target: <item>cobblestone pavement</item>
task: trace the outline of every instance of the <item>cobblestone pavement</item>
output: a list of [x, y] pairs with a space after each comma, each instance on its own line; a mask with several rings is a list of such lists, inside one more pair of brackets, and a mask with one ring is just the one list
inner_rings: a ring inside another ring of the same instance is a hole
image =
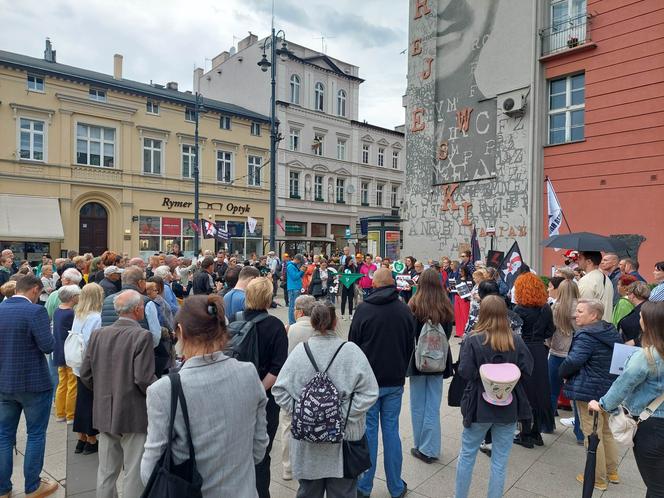
[[[514, 446], [511, 453], [506, 480], [505, 496], [511, 498], [541, 497], [562, 498], [581, 496], [581, 486], [574, 477], [583, 471], [585, 460], [584, 448], [576, 444], [572, 430], [559, 425], [553, 435], [543, 435], [545, 446], [531, 449]], [[402, 477], [408, 484], [410, 497], [446, 498], [454, 496], [454, 479], [462, 429], [460, 409], [447, 407], [445, 394], [441, 409], [442, 453], [439, 462], [428, 465], [412, 457], [409, 452], [412, 444], [412, 432], [410, 420], [408, 383], [407, 381], [403, 401], [400, 426], [403, 453]], [[94, 498], [97, 456], [74, 455], [73, 450], [76, 440], [69, 426], [59, 423], [52, 416], [47, 435], [44, 473], [68, 488], [60, 488], [54, 497]], [[634, 497], [645, 496], [645, 488], [638, 472], [632, 452], [623, 448], [620, 452], [621, 460], [619, 471], [622, 484], [611, 484], [606, 492], [595, 491], [595, 497]], [[278, 433], [272, 451], [272, 476], [271, 493], [273, 498], [295, 498], [298, 483], [281, 479], [281, 444]], [[490, 459], [478, 452], [470, 495], [476, 497], [486, 496]], [[16, 442], [20, 453], [15, 456], [13, 482], [16, 491], [23, 489], [22, 467], [25, 444], [25, 431], [23, 422]], [[372, 497], [389, 498], [382, 462], [380, 456]], [[273, 313], [287, 322], [287, 309], [280, 307]], [[347, 336], [350, 321], [340, 321], [339, 330]], [[451, 339], [455, 358], [458, 352], [458, 339]], [[560, 411], [563, 417], [569, 416], [570, 412]], [[23, 493], [14, 493], [13, 498], [22, 497]], [[450, 384], [446, 381], [445, 392]], [[383, 449], [379, 445], [379, 456]]]

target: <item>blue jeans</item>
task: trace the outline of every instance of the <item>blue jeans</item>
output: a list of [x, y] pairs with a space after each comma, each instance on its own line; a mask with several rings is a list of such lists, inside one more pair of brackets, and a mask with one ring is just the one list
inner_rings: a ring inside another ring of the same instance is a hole
[[289, 325], [295, 323], [295, 318], [294, 314], [295, 306], [295, 302], [296, 298], [300, 295], [300, 290], [288, 290], [288, 308], [289, 306], [288, 313]]
[[442, 375], [419, 375], [410, 377], [410, 404], [414, 443], [415, 448], [425, 455], [434, 458], [439, 458], [441, 450], [440, 408], [443, 388], [443, 379]]
[[371, 468], [361, 475], [357, 487], [358, 491], [366, 495], [370, 495], [377, 464], [378, 430], [379, 416], [380, 420], [384, 451], [383, 458], [387, 481], [387, 486], [391, 496], [395, 497], [404, 492], [405, 482], [401, 479], [402, 457], [402, 448], [399, 433], [399, 418], [401, 407], [404, 386], [379, 388], [379, 398], [366, 414], [366, 432], [372, 464]]
[[509, 456], [512, 447], [516, 423], [502, 424], [480, 423], [473, 423], [470, 428], [463, 427], [461, 447], [457, 463], [456, 480], [456, 498], [468, 498], [477, 452], [487, 430], [491, 429], [492, 439], [491, 471], [488, 485], [487, 498], [499, 498], [503, 496], [504, 485]]
[[11, 477], [13, 468], [13, 448], [16, 442], [16, 432], [22, 410], [26, 420], [27, 438], [24, 462], [25, 489], [26, 494], [33, 492], [40, 486], [40, 476], [43, 466], [47, 427], [49, 421], [52, 396], [52, 390], [42, 391], [43, 392], [30, 393], [26, 392], [10, 394], [0, 393], [0, 496], [9, 493], [12, 489]]

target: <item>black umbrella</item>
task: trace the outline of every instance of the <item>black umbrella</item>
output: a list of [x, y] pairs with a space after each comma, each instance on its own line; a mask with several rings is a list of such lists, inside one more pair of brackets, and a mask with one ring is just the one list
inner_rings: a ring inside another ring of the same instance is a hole
[[584, 471], [584, 476], [582, 498], [592, 498], [595, 482], [596, 458], [597, 458], [596, 453], [600, 440], [597, 433], [598, 419], [598, 412], [594, 412], [593, 419], [593, 431], [588, 437], [588, 442], [586, 463]]
[[568, 234], [556, 235], [543, 241], [542, 244], [545, 247], [571, 249], [579, 251], [601, 251], [623, 253], [628, 253], [628, 247], [622, 240], [588, 232], [577, 232]]

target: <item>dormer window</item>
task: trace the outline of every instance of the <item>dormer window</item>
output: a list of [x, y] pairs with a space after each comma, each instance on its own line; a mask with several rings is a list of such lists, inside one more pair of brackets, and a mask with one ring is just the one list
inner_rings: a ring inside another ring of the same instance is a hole
[[92, 100], [100, 102], [106, 102], [106, 90], [94, 89], [91, 88], [89, 91], [89, 98]]

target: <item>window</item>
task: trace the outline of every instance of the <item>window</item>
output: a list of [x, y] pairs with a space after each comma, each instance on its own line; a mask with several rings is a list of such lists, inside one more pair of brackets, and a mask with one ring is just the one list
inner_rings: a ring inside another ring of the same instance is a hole
[[385, 150], [382, 146], [378, 149], [378, 153], [377, 162], [378, 166], [384, 166], [384, 162]]
[[261, 179], [262, 157], [258, 156], [254, 156], [250, 155], [248, 158], [248, 186], [261, 186]]
[[369, 182], [361, 182], [360, 197], [361, 195], [361, 204], [364, 206], [369, 206]]
[[346, 140], [344, 139], [338, 139], [337, 142], [337, 159], [341, 160], [345, 160], [346, 158]]
[[196, 113], [195, 109], [190, 108], [186, 108], [185, 111], [185, 121], [195, 122], [196, 120]]
[[158, 115], [159, 113], [159, 103], [151, 101], [147, 101], [146, 104], [146, 113], [149, 114]]
[[391, 188], [391, 196], [390, 203], [392, 208], [397, 208], [398, 206], [398, 200], [399, 186], [397, 185], [392, 185]]
[[43, 121], [21, 118], [20, 121], [20, 159], [43, 161], [45, 160], [45, 124]]
[[289, 147], [291, 151], [299, 151], [300, 147], [300, 130], [296, 128], [292, 128], [290, 129], [289, 140]]
[[300, 78], [297, 74], [293, 74], [290, 79], [290, 102], [296, 104], [300, 104]]
[[327, 229], [327, 224], [325, 223], [311, 223], [311, 236], [314, 237], [327, 237], [328, 234]]
[[289, 186], [290, 198], [300, 199], [299, 193], [300, 181], [300, 173], [295, 171], [290, 171], [289, 176]]
[[306, 235], [307, 229], [307, 223], [305, 222], [285, 221], [285, 235]]
[[315, 85], [314, 100], [314, 109], [318, 111], [324, 111], [324, 85], [318, 81]]
[[337, 115], [340, 116], [345, 117], [346, 115], [346, 92], [343, 90], [339, 90], [337, 94]]
[[148, 138], [143, 138], [143, 173], [159, 175], [161, 174], [161, 165], [162, 141]]
[[584, 139], [584, 110], [585, 106], [584, 87], [584, 73], [549, 81], [549, 144], [559, 144]]
[[220, 129], [229, 130], [231, 129], [231, 118], [230, 116], [222, 115], [220, 118]]
[[115, 143], [115, 129], [83, 124], [77, 124], [76, 160], [77, 164], [96, 166], [114, 167]]
[[182, 144], [182, 178], [193, 178], [195, 159], [195, 147], [192, 145]]
[[370, 146], [367, 144], [363, 144], [362, 149], [362, 163], [364, 164], [368, 164], [369, 162], [369, 158]]
[[100, 102], [106, 102], [106, 92], [105, 90], [93, 89], [89, 89], [89, 98], [92, 100]]
[[231, 152], [218, 150], [217, 153], [217, 181], [225, 183], [232, 183], [232, 161], [233, 157]]
[[548, 53], [567, 48], [572, 48], [586, 41], [586, 25], [587, 21], [586, 16], [586, 0], [551, 0], [551, 25], [549, 39], [543, 41], [548, 42]]
[[339, 203], [345, 203], [345, 180], [341, 178], [337, 178], [336, 183], [336, 202]]
[[190, 256], [193, 255], [193, 240], [195, 234], [192, 227], [193, 220], [177, 218], [153, 216], [139, 216], [139, 244], [140, 256], [146, 258], [159, 251], [168, 252], [172, 250], [172, 245], [176, 243], [179, 244], [181, 251]]
[[31, 75], [27, 75], [27, 89], [31, 91], [44, 92], [44, 78], [42, 77]]
[[393, 151], [392, 154], [392, 168], [394, 169], [398, 169], [398, 165], [399, 161], [398, 162], [399, 156], [399, 152], [397, 151]]
[[323, 192], [323, 187], [324, 177], [321, 175], [315, 175], [314, 180], [314, 200], [319, 201], [324, 201]]
[[251, 135], [258, 136], [262, 135], [261, 134], [261, 127], [260, 123], [254, 122], [252, 122], [251, 125]]
[[313, 143], [312, 148], [315, 155], [321, 156], [323, 155], [324, 135], [320, 134], [315, 134]]
[[383, 205], [383, 195], [384, 185], [380, 184], [376, 184], [376, 205], [380, 207], [384, 206]]

